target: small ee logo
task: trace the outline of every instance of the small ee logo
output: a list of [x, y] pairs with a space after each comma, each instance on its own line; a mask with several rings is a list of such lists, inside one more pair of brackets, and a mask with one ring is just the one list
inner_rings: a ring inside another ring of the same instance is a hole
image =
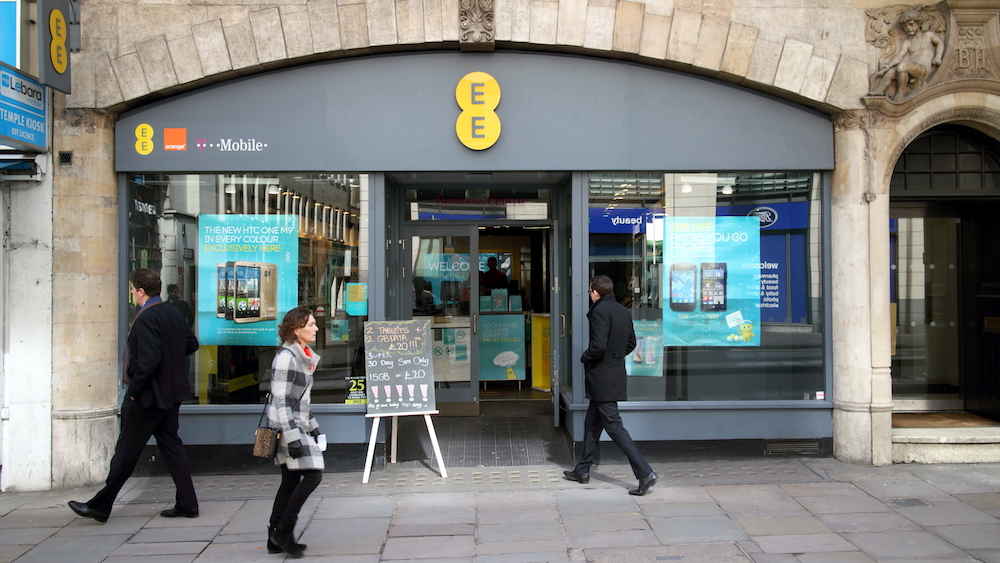
[[137, 126], [135, 130], [135, 138], [136, 136], [135, 148], [136, 152], [141, 155], [147, 155], [151, 153], [154, 147], [153, 141], [154, 129], [148, 124], [143, 123]]
[[488, 149], [495, 144], [501, 134], [501, 121], [495, 111], [500, 102], [501, 94], [498, 82], [490, 75], [484, 72], [477, 71], [468, 74], [461, 79], [456, 88], [456, 100], [462, 111], [456, 122], [456, 133], [460, 141], [467, 147], [474, 150]]

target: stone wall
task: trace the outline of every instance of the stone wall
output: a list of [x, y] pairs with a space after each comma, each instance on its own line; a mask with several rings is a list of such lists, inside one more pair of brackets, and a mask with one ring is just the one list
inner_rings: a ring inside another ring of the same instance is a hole
[[[162, 96], [256, 72], [321, 59], [418, 48], [457, 48], [459, 39], [458, 0], [322, 0], [305, 2], [293, 1], [270, 4], [164, 2], [155, 4], [114, 1], [88, 3], [83, 10], [83, 51], [74, 55], [73, 95], [67, 97], [67, 107], [119, 110]], [[496, 0], [495, 5], [495, 42], [506, 48], [544, 48], [633, 60], [679, 69], [761, 89], [831, 113], [839, 109], [858, 108], [867, 89], [868, 59], [874, 55], [864, 42], [864, 11], [849, 3], [807, 2], [784, 7], [754, 2], [712, 2], [653, 0], [646, 2], [603, 0]]]

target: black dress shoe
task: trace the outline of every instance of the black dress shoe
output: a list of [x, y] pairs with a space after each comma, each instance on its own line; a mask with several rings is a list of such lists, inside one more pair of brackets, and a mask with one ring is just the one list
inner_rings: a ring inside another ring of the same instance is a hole
[[160, 516], [171, 518], [179, 517], [196, 518], [199, 516], [199, 509], [187, 510], [175, 507], [177, 506], [160, 511]]
[[648, 491], [656, 482], [658, 477], [654, 472], [650, 472], [647, 476], [639, 479], [639, 484], [637, 489], [630, 490], [628, 491], [630, 495], [640, 496], [644, 496]]
[[92, 518], [99, 522], [103, 523], [107, 521], [109, 517], [109, 513], [104, 513], [90, 507], [85, 503], [74, 501], [69, 501], [68, 506], [79, 516], [87, 518]]
[[564, 479], [578, 482], [582, 484], [586, 484], [589, 483], [590, 477], [589, 473], [581, 473], [576, 471], [564, 470]]

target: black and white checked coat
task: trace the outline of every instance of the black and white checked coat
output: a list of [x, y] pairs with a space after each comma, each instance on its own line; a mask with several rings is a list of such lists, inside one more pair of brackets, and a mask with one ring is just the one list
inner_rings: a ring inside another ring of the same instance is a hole
[[[284, 343], [277, 353], [272, 363], [271, 384], [271, 397], [267, 412], [269, 425], [281, 431], [275, 461], [277, 465], [286, 464], [289, 470], [324, 469], [324, 458], [314, 438], [308, 432], [319, 427], [310, 411], [313, 374], [320, 358], [315, 352], [310, 349], [311, 357], [306, 355], [301, 345], [297, 343]], [[288, 442], [300, 441], [306, 452], [296, 460], [288, 456]]]

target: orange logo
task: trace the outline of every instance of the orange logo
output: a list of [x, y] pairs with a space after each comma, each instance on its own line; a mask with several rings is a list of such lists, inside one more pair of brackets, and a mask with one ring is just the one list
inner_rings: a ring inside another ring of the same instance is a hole
[[164, 146], [164, 150], [169, 151], [186, 151], [187, 145], [186, 136], [187, 132], [186, 128], [163, 128]]

